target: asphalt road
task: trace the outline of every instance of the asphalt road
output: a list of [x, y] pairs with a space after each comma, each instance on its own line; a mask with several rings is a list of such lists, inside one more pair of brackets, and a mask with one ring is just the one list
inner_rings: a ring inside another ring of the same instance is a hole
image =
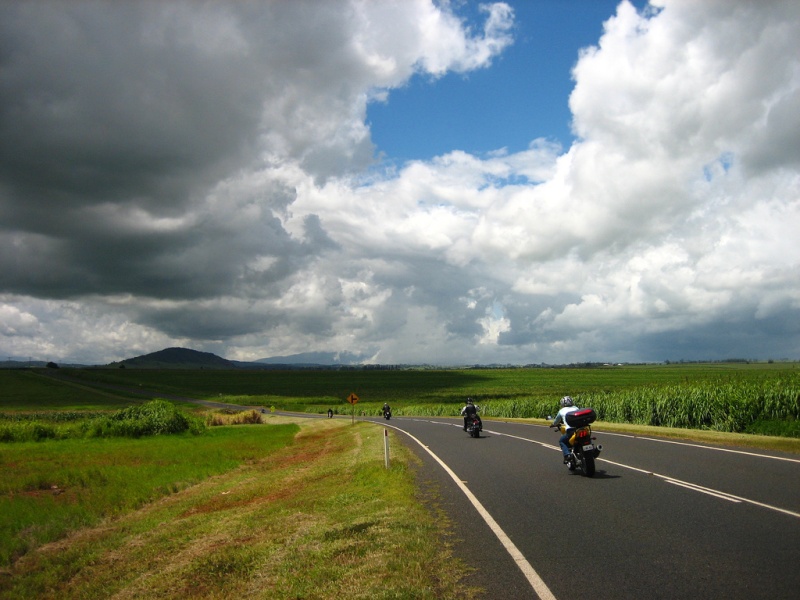
[[[487, 590], [487, 598], [580, 598], [594, 599], [659, 598], [800, 599], [800, 456], [739, 448], [721, 447], [594, 431], [603, 448], [594, 479], [570, 472], [561, 462], [557, 433], [543, 426], [486, 421], [482, 437], [475, 440], [462, 431], [460, 419], [394, 418], [389, 421], [373, 419], [416, 438], [398, 432], [392, 439], [401, 441], [423, 459], [423, 483], [436, 486], [443, 507], [458, 525], [455, 553], [476, 569], [472, 577]], [[482, 507], [496, 526], [493, 530], [478, 510]]]

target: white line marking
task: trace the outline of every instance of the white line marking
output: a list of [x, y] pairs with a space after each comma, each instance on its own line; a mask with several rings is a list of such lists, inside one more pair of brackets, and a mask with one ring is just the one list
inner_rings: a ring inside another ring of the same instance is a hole
[[[724, 492], [689, 482], [679, 480], [669, 476], [605, 459], [598, 458], [595, 460], [641, 473], [654, 476], [673, 484], [734, 502], [742, 502], [765, 508], [795, 517], [800, 518], [800, 513]], [[495, 431], [485, 430], [488, 433], [512, 438], [532, 443], [554, 450], [560, 450], [560, 448], [541, 442], [518, 436]], [[706, 448], [706, 446], [698, 446], [702, 448]], [[606, 435], [605, 431], [602, 435]]]
[[397, 427], [389, 425], [394, 429], [407, 435], [429, 453], [440, 465], [467, 497], [521, 570], [537, 595], [542, 600], [557, 600], [541, 578], [524, 556], [474, 495], [449, 467], [428, 447], [413, 435]]
[[756, 457], [789, 462], [800, 463], [800, 459], [775, 456], [753, 452], [698, 444], [673, 440], [661, 439], [635, 435], [614, 433], [605, 431], [598, 429], [597, 432], [602, 434], [656, 442], [670, 444], [686, 446], [707, 450], [739, 454]]
[[641, 469], [620, 463], [603, 459], [597, 459], [612, 465], [636, 471], [654, 476], [671, 483], [713, 495], [723, 496], [727, 499], [732, 499], [775, 511], [795, 517], [800, 519], [800, 513], [739, 496], [676, 479], [669, 476]]
[[732, 502], [736, 503], [740, 503], [741, 501], [735, 498], [719, 493], [714, 492], [694, 485], [688, 484], [676, 480], [664, 479], [669, 483], [695, 491], [710, 495], [714, 497], [726, 500]]
[[[673, 478], [669, 476], [605, 459], [599, 458], [595, 460], [605, 463], [656, 477], [679, 486], [716, 496], [724, 499], [747, 503], [795, 517], [800, 519], [800, 513], [761, 502], [705, 487]], [[779, 457], [737, 450], [692, 444], [683, 442], [611, 433], [598, 430], [597, 432], [606, 435], [613, 435], [666, 443], [689, 446], [703, 449], [742, 454], [758, 457], [793, 462], [800, 462], [798, 459]], [[559, 451], [561, 449], [550, 444], [511, 434], [485, 429], [486, 432], [495, 435], [504, 436], [539, 445], [545, 448]], [[428, 421], [432, 423], [445, 424], [439, 421]]]

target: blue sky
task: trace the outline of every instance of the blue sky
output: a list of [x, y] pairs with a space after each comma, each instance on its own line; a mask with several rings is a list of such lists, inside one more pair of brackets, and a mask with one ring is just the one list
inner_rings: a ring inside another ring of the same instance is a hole
[[[572, 71], [581, 49], [598, 43], [605, 21], [615, 14], [618, 2], [610, 0], [518, 0], [509, 2], [514, 11], [514, 43], [492, 61], [491, 66], [464, 74], [452, 72], [438, 79], [424, 74], [415, 76], [405, 87], [392, 91], [387, 103], [371, 103], [367, 115], [373, 141], [386, 158], [392, 160], [427, 159], [458, 149], [480, 154], [506, 148], [510, 153], [524, 150], [534, 138], [544, 138], [558, 142], [567, 149], [574, 138], [568, 101], [573, 87]], [[464, 4], [459, 14], [471, 28], [480, 29], [481, 15], [476, 2]]]
[[179, 345], [241, 361], [306, 353], [357, 356], [362, 363], [501, 364], [800, 358], [800, 4], [795, 0], [655, 0], [656, 10], [638, 0], [554, 0], [476, 3], [423, 0], [295, 0], [283, 2], [70, 2], [0, 2], [0, 355], [97, 365]]

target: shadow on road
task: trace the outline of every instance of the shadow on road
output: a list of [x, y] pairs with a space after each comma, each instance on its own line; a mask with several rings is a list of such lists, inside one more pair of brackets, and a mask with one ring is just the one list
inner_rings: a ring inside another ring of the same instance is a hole
[[[609, 474], [604, 470], [596, 470], [595, 474], [592, 478], [596, 480], [601, 479], [617, 479], [622, 477], [619, 475], [615, 475]], [[581, 472], [577, 471], [573, 471], [569, 473], [572, 475], [583, 476]]]

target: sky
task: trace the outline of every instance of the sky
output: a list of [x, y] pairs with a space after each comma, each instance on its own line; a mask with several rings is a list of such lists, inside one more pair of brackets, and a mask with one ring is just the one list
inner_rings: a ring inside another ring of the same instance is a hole
[[515, 364], [800, 358], [800, 4], [794, 0], [508, 1], [355, 0], [239, 2], [0, 1], [0, 357], [98, 365], [179, 345], [241, 361], [324, 351], [379, 364]]

